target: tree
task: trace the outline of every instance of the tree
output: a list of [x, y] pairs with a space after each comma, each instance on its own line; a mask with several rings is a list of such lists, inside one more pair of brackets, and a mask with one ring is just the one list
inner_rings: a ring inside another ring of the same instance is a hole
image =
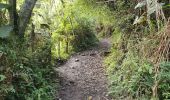
[[22, 37], [23, 39], [25, 31], [31, 17], [33, 9], [37, 1], [38, 0], [25, 0], [22, 6], [20, 12], [19, 10], [19, 14], [18, 14], [16, 9], [17, 1], [15, 0], [9, 0], [10, 10], [9, 8], [10, 19], [10, 23], [13, 27], [15, 33], [19, 35], [19, 37]]
[[25, 2], [22, 6], [21, 11], [20, 9], [19, 20], [20, 18], [19, 23], [19, 35], [22, 37], [24, 37], [24, 34], [27, 26], [31, 17], [32, 12], [37, 0], [25, 0]]

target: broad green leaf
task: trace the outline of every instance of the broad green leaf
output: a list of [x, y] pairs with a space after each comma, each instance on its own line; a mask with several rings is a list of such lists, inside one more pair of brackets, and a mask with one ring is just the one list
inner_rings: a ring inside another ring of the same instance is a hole
[[141, 66], [138, 70], [138, 72], [142, 72], [143, 71]]
[[5, 38], [9, 36], [11, 31], [13, 30], [13, 27], [8, 25], [0, 27], [0, 38]]
[[0, 3], [0, 10], [5, 9], [3, 8], [8, 9], [9, 7], [9, 5], [8, 4]]
[[149, 74], [152, 74], [153, 71], [152, 66], [149, 70]]
[[4, 75], [0, 75], [0, 82], [4, 80], [6, 77]]

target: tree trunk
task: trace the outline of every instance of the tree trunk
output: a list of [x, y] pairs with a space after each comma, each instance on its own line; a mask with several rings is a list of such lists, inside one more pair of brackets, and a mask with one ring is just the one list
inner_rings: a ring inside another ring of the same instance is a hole
[[19, 36], [23, 38], [24, 36], [25, 31], [31, 17], [33, 9], [35, 5], [37, 0], [25, 0], [25, 2], [22, 6], [19, 14], [19, 19], [20, 17], [19, 22]]
[[59, 40], [58, 45], [58, 54], [59, 60], [61, 57], [60, 53], [61, 51], [61, 42]]
[[34, 52], [34, 48], [35, 40], [35, 26], [36, 25], [32, 24], [32, 30], [30, 34], [31, 36], [31, 44], [32, 52]]
[[10, 7], [9, 13], [10, 19], [10, 26], [11, 24], [14, 28], [15, 35], [16, 34], [18, 34], [18, 16], [16, 8], [17, 2], [16, 4], [16, 0], [8, 0]]
[[69, 40], [67, 35], [66, 40], [66, 46], [65, 50], [68, 55], [69, 52]]

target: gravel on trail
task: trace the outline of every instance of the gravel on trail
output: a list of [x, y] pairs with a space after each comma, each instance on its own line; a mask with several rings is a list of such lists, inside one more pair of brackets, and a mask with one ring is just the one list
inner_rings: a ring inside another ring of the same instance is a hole
[[111, 46], [109, 39], [102, 39], [97, 46], [89, 50], [88, 50], [74, 54], [65, 64], [57, 68], [56, 69], [59, 74], [60, 80], [60, 86], [61, 84], [59, 91], [59, 99], [57, 100], [111, 100], [108, 96], [108, 90], [107, 77], [103, 63], [104, 54], [108, 52]]

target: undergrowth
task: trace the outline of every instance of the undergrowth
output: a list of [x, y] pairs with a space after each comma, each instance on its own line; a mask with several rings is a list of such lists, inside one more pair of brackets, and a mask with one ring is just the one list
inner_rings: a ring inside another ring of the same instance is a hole
[[114, 31], [112, 36], [113, 44], [110, 55], [105, 59], [105, 63], [107, 67], [107, 71], [110, 85], [109, 93], [113, 98], [117, 100], [121, 99], [140, 100], [161, 100], [170, 99], [170, 92], [169, 87], [170, 89], [169, 78], [170, 78], [169, 73], [169, 41], [168, 43], [169, 35], [169, 27], [167, 22], [164, 26], [160, 25], [161, 30], [157, 30], [158, 26], [155, 23], [157, 19], [151, 19], [152, 23], [151, 22], [150, 29], [146, 22], [139, 23], [138, 25], [133, 25], [133, 19], [135, 18], [134, 13], [136, 13], [131, 10], [135, 7], [134, 3], [129, 1], [127, 5], [124, 5], [124, 1], [118, 0], [119, 4], [117, 7], [118, 11], [114, 11], [115, 21]]
[[56, 74], [54, 71], [49, 58], [49, 45], [43, 45], [41, 46], [33, 52], [28, 48], [29, 42], [16, 42], [16, 40], [12, 39], [7, 39], [2, 41], [1, 40], [0, 55], [1, 53], [0, 60], [1, 58], [0, 67], [0, 94], [0, 98], [6, 100], [52, 100], [56, 97], [57, 91], [56, 93], [57, 85]]

